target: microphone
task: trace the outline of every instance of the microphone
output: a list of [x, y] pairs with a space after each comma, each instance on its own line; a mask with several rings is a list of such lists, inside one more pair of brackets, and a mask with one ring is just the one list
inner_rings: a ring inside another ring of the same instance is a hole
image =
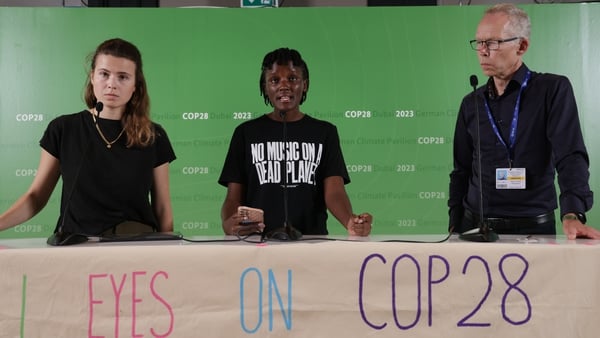
[[498, 235], [490, 227], [488, 222], [484, 219], [483, 206], [483, 193], [482, 176], [481, 153], [481, 141], [479, 121], [479, 107], [476, 92], [478, 83], [478, 79], [476, 75], [470, 75], [470, 84], [473, 88], [473, 92], [475, 107], [477, 143], [477, 152], [478, 162], [477, 166], [479, 173], [478, 177], [479, 189], [479, 219], [476, 228], [464, 232], [459, 235], [459, 239], [475, 242], [494, 242], [498, 240]]
[[284, 215], [284, 222], [283, 226], [275, 229], [263, 235], [263, 239], [273, 239], [283, 241], [292, 241], [299, 240], [302, 236], [301, 232], [293, 227], [289, 221], [288, 204], [287, 169], [287, 151], [286, 147], [287, 143], [287, 130], [286, 111], [280, 111], [280, 116], [283, 121], [283, 153], [284, 155], [282, 172], [283, 180], [283, 193]]
[[[475, 93], [478, 83], [478, 79], [476, 75], [471, 75], [470, 78], [470, 84], [472, 88], [473, 86], [473, 90]], [[99, 104], [102, 104], [100, 101]]]
[[[77, 244], [85, 242], [89, 240], [88, 236], [84, 235], [84, 234], [68, 232], [63, 230], [65, 225], [65, 218], [69, 209], [73, 193], [77, 185], [79, 176], [84, 162], [86, 161], [87, 155], [93, 143], [91, 141], [83, 154], [80, 162], [77, 168], [71, 189], [70, 189], [62, 216], [61, 222], [56, 232], [51, 235], [47, 240], [47, 244], [53, 246], [60, 246]], [[99, 101], [95, 106], [96, 113], [99, 117], [101, 111], [103, 110], [103, 103]], [[96, 119], [94, 123], [98, 123]]]
[[98, 101], [95, 106], [95, 108], [97, 115], [98, 119], [100, 117], [100, 113], [103, 109], [103, 103], [100, 101]]

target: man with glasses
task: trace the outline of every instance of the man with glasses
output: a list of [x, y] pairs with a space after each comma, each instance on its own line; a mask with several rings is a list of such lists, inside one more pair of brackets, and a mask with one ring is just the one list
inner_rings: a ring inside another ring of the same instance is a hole
[[[471, 47], [476, 51], [482, 71], [489, 78], [485, 84], [463, 98], [457, 119], [454, 140], [454, 168], [450, 175], [449, 200], [449, 230], [463, 234], [482, 225], [500, 234], [556, 234], [554, 211], [558, 206], [554, 182], [556, 171], [560, 190], [560, 213], [564, 232], [570, 240], [579, 237], [600, 238], [600, 231], [586, 225], [585, 212], [592, 207], [593, 195], [589, 187], [589, 161], [580, 126], [574, 94], [569, 80], [563, 76], [531, 71], [521, 60], [530, 45], [530, 19], [524, 11], [511, 4], [498, 4], [486, 10], [477, 28], [475, 39], [470, 41]], [[477, 87], [476, 81], [472, 81], [472, 86]]]

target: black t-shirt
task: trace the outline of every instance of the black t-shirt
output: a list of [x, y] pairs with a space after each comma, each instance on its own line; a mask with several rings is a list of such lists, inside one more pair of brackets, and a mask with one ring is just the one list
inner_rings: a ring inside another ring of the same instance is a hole
[[[50, 122], [40, 142], [41, 147], [59, 160], [63, 186], [61, 200], [61, 211], [57, 226], [65, 231], [92, 235], [96, 235], [124, 221], [134, 221], [147, 224], [158, 230], [158, 225], [152, 209], [149, 196], [153, 182], [153, 169], [167, 162], [172, 162], [176, 157], [165, 130], [159, 124], [154, 124], [156, 138], [154, 144], [143, 148], [137, 147], [127, 148], [125, 133], [109, 149], [96, 129], [90, 112], [85, 110], [78, 113], [61, 116]], [[98, 123], [102, 132], [109, 141], [116, 139], [122, 129], [120, 121], [99, 118]]]
[[266, 232], [284, 225], [284, 178], [282, 171], [284, 160], [284, 148], [288, 164], [287, 168], [288, 222], [304, 234], [313, 234], [320, 235], [328, 233], [326, 227], [327, 211], [324, 199], [323, 182], [326, 177], [341, 176], [346, 184], [350, 182], [340, 145], [337, 129], [333, 124], [306, 115], [300, 120], [286, 123], [287, 135], [286, 147], [283, 143], [283, 123], [270, 119], [267, 115], [243, 123], [235, 129], [219, 182], [224, 187], [231, 182], [243, 184], [246, 188], [243, 204], [264, 210]]

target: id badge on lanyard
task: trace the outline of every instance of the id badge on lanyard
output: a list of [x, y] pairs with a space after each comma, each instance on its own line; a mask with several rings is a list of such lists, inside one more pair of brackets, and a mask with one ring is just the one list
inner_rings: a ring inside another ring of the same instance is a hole
[[526, 168], [513, 168], [514, 154], [514, 150], [518, 120], [520, 108], [520, 100], [523, 91], [526, 87], [530, 78], [531, 72], [528, 70], [524, 80], [519, 91], [513, 113], [513, 116], [510, 129], [508, 146], [502, 137], [492, 115], [486, 98], [484, 100], [485, 106], [489, 121], [495, 134], [500, 142], [503, 144], [507, 152], [509, 168], [496, 168], [496, 189], [526, 189]]
[[526, 189], [526, 168], [496, 168], [496, 189]]

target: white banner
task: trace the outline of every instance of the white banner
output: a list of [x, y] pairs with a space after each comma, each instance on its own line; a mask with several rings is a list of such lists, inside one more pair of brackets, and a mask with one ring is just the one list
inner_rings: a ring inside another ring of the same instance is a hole
[[567, 242], [544, 238], [535, 244], [522, 244], [514, 238], [504, 238], [500, 243], [479, 243], [451, 242], [436, 244], [365, 242], [305, 242], [258, 245], [254, 244], [192, 244], [176, 242], [99, 245], [91, 243], [69, 247], [14, 248], [21, 240], [0, 240], [0, 285], [3, 295], [0, 301], [0, 336], [5, 337], [265, 337], [477, 337], [596, 337], [600, 328], [600, 274], [597, 268], [600, 257], [600, 242], [587, 240]]

